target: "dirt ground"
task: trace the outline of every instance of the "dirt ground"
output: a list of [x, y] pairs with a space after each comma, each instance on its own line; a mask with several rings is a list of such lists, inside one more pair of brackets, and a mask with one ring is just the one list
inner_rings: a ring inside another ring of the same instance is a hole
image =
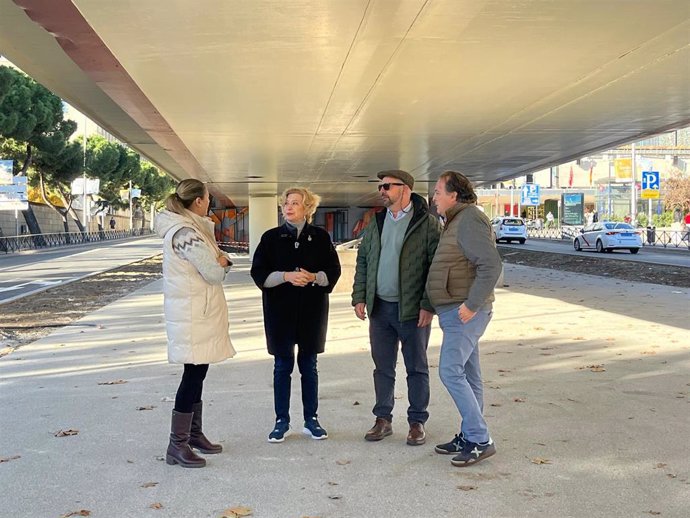
[[[39, 339], [58, 327], [64, 326], [99, 308], [112, 302], [161, 277], [161, 255], [152, 258], [127, 265], [80, 281], [50, 289], [1, 306], [0, 317], [0, 357], [8, 354], [16, 348]], [[641, 282], [679, 287], [690, 287], [690, 268], [606, 260], [595, 256], [579, 256], [543, 253], [499, 247], [499, 251], [505, 263], [576, 272], [593, 275], [610, 277], [635, 282]]]
[[598, 257], [594, 254], [580, 256], [551, 253], [542, 253], [538, 252], [499, 247], [499, 251], [505, 263], [518, 264], [528, 266], [558, 270], [562, 270], [598, 276], [616, 278], [633, 282], [639, 282], [679, 287], [690, 287], [690, 268], [625, 261], [617, 261]]
[[35, 341], [48, 334], [54, 329], [67, 325], [83, 316], [128, 294], [162, 276], [162, 254], [72, 283], [55, 287], [0, 306], [0, 357], [20, 346]]

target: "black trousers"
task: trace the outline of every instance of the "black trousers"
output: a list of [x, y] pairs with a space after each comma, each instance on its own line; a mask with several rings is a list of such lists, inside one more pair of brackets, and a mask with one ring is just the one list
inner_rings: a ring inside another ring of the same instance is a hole
[[192, 364], [184, 364], [184, 369], [181, 381], [176, 394], [175, 405], [175, 411], [183, 413], [191, 413], [193, 405], [201, 401], [204, 380], [208, 371], [209, 365], [207, 364], [196, 365]]

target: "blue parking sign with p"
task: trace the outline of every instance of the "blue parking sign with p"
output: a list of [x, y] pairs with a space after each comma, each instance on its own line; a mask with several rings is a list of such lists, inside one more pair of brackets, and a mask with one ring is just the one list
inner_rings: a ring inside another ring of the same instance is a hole
[[641, 199], [659, 199], [660, 183], [659, 171], [644, 171], [642, 174], [642, 180], [641, 185], [642, 191]]

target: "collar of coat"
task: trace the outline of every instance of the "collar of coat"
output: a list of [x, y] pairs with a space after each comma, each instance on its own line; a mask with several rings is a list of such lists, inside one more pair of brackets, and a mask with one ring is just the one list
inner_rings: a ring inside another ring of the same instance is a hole
[[451, 222], [453, 218], [463, 210], [472, 205], [476, 205], [473, 203], [458, 202], [452, 207], [447, 210], [445, 214], [445, 227]]
[[[297, 241], [297, 228], [286, 223], [283, 223], [279, 228], [279, 238], [291, 238]], [[303, 236], [308, 236], [313, 235], [313, 226], [306, 222], [300, 234], [300, 238]]]

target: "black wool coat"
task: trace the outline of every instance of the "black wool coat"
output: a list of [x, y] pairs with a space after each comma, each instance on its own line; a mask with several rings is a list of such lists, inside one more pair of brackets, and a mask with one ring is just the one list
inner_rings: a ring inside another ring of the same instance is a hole
[[[338, 257], [328, 233], [321, 228], [306, 224], [297, 240], [296, 229], [284, 224], [264, 233], [254, 255], [251, 270], [252, 279], [262, 291], [264, 325], [269, 353], [278, 356], [288, 356], [293, 354], [295, 343], [304, 354], [324, 353], [329, 309], [329, 296], [342, 273]], [[301, 268], [313, 273], [324, 271], [330, 283], [325, 288], [312, 283], [304, 287], [297, 287], [287, 282], [271, 288], [263, 288], [267, 277], [274, 271], [289, 272]]]

